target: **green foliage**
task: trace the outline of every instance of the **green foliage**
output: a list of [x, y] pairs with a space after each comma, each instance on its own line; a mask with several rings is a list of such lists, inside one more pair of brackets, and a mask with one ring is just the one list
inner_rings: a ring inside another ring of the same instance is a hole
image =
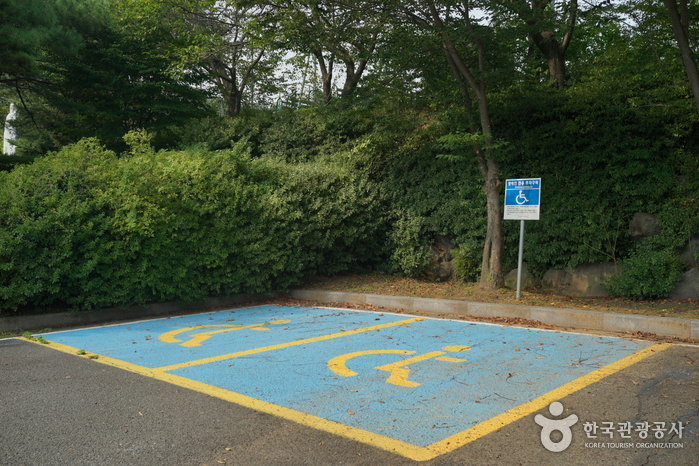
[[[52, 157], [40, 159], [33, 164], [19, 167], [12, 172], [0, 173], [0, 284], [0, 302], [4, 308], [16, 308], [29, 302], [38, 307], [51, 304], [69, 282], [90, 274], [91, 269], [100, 263], [99, 250], [108, 253], [109, 244], [104, 247], [97, 244], [108, 228], [106, 218], [91, 194], [92, 189], [97, 185], [101, 170], [107, 170], [115, 154], [100, 148], [94, 140], [85, 140], [68, 152], [59, 153]], [[82, 292], [79, 288], [71, 291], [77, 297]]]
[[332, 273], [372, 264], [384, 228], [381, 190], [360, 173], [327, 164], [290, 165], [280, 161], [252, 160], [243, 142], [226, 151], [149, 151], [144, 133], [132, 133], [126, 138], [132, 146], [131, 154], [120, 159], [93, 140], [86, 140], [8, 173], [0, 173], [0, 309], [67, 306], [75, 309], [174, 300], [198, 300], [207, 296], [288, 288], [310, 273]]
[[[476, 56], [464, 48], [475, 33], [485, 48], [484, 70], [475, 78], [485, 80], [493, 134], [472, 134], [467, 100], [445, 61], [441, 36], [408, 23], [390, 24], [365, 3], [312, 5], [188, 0], [145, 2], [138, 0], [59, 2], [42, 9], [39, 1], [0, 0], [0, 63], [0, 82], [22, 85], [0, 95], [3, 108], [21, 91], [31, 115], [21, 108], [20, 153], [38, 155], [89, 135], [99, 138], [114, 154], [90, 139], [0, 177], [0, 298], [6, 307], [65, 305], [77, 308], [168, 299], [196, 299], [208, 294], [288, 287], [308, 273], [330, 273], [382, 264], [386, 270], [414, 276], [422, 272], [434, 234], [448, 235], [460, 247], [454, 255], [458, 273], [465, 279], [476, 275], [486, 226], [483, 180], [474, 156], [474, 147], [491, 141], [502, 179], [534, 176], [543, 178], [542, 218], [526, 225], [525, 261], [536, 276], [550, 268], [629, 258], [633, 270], [643, 268], [626, 226], [636, 211], [659, 214], [664, 233], [646, 241], [648, 251], [674, 251], [699, 233], [699, 121], [662, 5], [635, 2], [580, 8], [574, 37], [566, 54], [568, 86], [554, 90], [547, 83], [546, 60], [530, 52], [516, 4], [497, 2], [485, 6], [494, 22], [467, 28], [462, 15], [451, 15], [443, 31], [470, 60]], [[281, 55], [291, 49], [304, 52], [294, 58], [304, 72], [290, 88], [294, 103], [307, 102], [305, 92], [323, 94], [318, 78], [306, 74], [314, 60], [311, 50], [335, 59], [335, 71], [370, 58], [371, 64], [356, 89], [347, 88], [342, 99], [301, 109], [247, 110], [234, 117], [216, 117], [224, 111], [237, 114], [242, 103], [284, 100], [273, 69]], [[505, 267], [515, 265], [519, 222], [505, 222]], [[539, 25], [563, 38], [562, 4], [542, 12]], [[216, 88], [226, 109], [219, 108], [200, 90]], [[0, 160], [2, 170], [21, 159]], [[446, 11], [449, 4], [436, 2], [437, 10]], [[323, 31], [318, 19], [330, 17]], [[623, 26], [616, 9], [630, 22]]]
[[31, 332], [27, 331], [22, 334], [23, 338], [27, 339], [28, 340], [37, 342], [43, 344], [49, 344], [49, 340], [48, 342], [43, 336], [35, 337]]
[[475, 148], [489, 148], [495, 150], [505, 147], [508, 143], [505, 141], [492, 141], [492, 135], [477, 134], [465, 132], [458, 132], [444, 135], [437, 139], [438, 147], [449, 152], [437, 155], [438, 158], [453, 161], [465, 160], [471, 160], [475, 157]]
[[343, 271], [366, 267], [380, 259], [382, 252], [382, 239], [385, 228], [385, 200], [380, 188], [360, 173], [344, 168], [338, 164], [315, 162], [291, 165], [278, 161], [269, 161], [270, 166], [275, 167], [281, 174], [278, 184], [270, 200], [276, 216], [267, 223], [272, 235], [285, 243], [296, 241], [298, 245], [286, 249], [285, 262], [290, 269], [298, 273], [334, 274]]
[[389, 271], [412, 277], [417, 277], [422, 273], [429, 262], [430, 257], [429, 250], [429, 225], [425, 218], [406, 212], [399, 212], [389, 236], [389, 247], [391, 251]]
[[482, 248], [473, 243], [467, 243], [461, 245], [451, 251], [453, 257], [452, 262], [454, 269], [454, 271], [458, 278], [466, 281], [473, 282], [479, 279], [481, 271]]
[[175, 79], [166, 73], [168, 61], [152, 55], [153, 40], [143, 39], [139, 40], [107, 23], [99, 26], [96, 31], [83, 31], [84, 41], [77, 53], [50, 55], [46, 69], [57, 86], [40, 91], [47, 103], [62, 114], [62, 120], [45, 123], [52, 126], [57, 138], [65, 143], [74, 142], [85, 136], [96, 136], [114, 150], [124, 149], [120, 138], [128, 131], [141, 128], [147, 129], [151, 132], [161, 131], [174, 124], [212, 114], [205, 106], [206, 93], [193, 87], [201, 82], [196, 75], [189, 74]]
[[75, 33], [74, 28], [82, 11], [89, 5], [94, 5], [92, 1], [81, 2], [70, 0], [59, 2], [48, 2], [40, 0], [0, 0], [0, 83], [24, 84], [37, 78], [38, 74], [38, 63], [43, 59], [42, 54], [46, 49], [58, 50], [67, 50], [76, 46], [80, 41], [79, 35]]
[[650, 299], [666, 298], [680, 280], [682, 275], [683, 264], [672, 250], [654, 250], [648, 247], [640, 247], [633, 256], [626, 260], [620, 262], [620, 273], [609, 278], [606, 286], [613, 296], [621, 296], [639, 300]]
[[[503, 178], [542, 177], [542, 220], [527, 223], [525, 261], [535, 275], [542, 275], [550, 267], [561, 268], [591, 262], [615, 261], [628, 255], [633, 248], [627, 232], [628, 223], [636, 212], [658, 212], [671, 195], [677, 180], [676, 166], [669, 155], [676, 147], [666, 127], [654, 115], [628, 105], [629, 98], [642, 92], [631, 89], [618, 89], [614, 92], [601, 82], [593, 82], [561, 92], [540, 89], [507, 96], [502, 109], [497, 112], [498, 122], [512, 143], [502, 155]], [[507, 262], [514, 264], [518, 234], [515, 222], [506, 222]]]
[[261, 155], [259, 139], [263, 133], [272, 123], [271, 111], [246, 111], [240, 115], [233, 117], [209, 117], [191, 120], [182, 125], [170, 128], [168, 140], [155, 139], [154, 144], [161, 142], [164, 148], [171, 148], [215, 150], [229, 149], [237, 143], [245, 140], [249, 142], [253, 156]]
[[478, 243], [485, 235], [485, 201], [482, 189], [482, 179], [478, 173], [476, 164], [462, 157], [454, 161], [436, 158], [436, 154], [444, 148], [439, 138], [443, 130], [442, 125], [432, 122], [416, 130], [412, 129], [399, 140], [392, 160], [386, 164], [383, 183], [397, 217], [390, 239], [392, 247], [396, 248], [392, 255], [393, 270], [411, 276], [421, 273], [429, 258], [429, 247], [435, 234], [442, 234], [454, 237], [457, 244]]
[[284, 109], [274, 115], [273, 123], [268, 130], [264, 132], [260, 142], [260, 151], [269, 156], [279, 158], [288, 162], [304, 162], [316, 159], [319, 155], [336, 151], [339, 146], [339, 137], [328, 130], [327, 124], [323, 119], [316, 116], [312, 111]]
[[[0, 92], [0, 100], [12, 101], [18, 105], [20, 114], [16, 125], [19, 137], [18, 150], [19, 155], [39, 156], [85, 137], [97, 137], [111, 149], [119, 151], [125, 148], [121, 138], [126, 131], [143, 127], [152, 132], [163, 131], [169, 126], [213, 113], [204, 105], [207, 94], [201, 85], [201, 75], [188, 71], [174, 77], [168, 73], [169, 59], [151, 53], [158, 42], [167, 40], [162, 31], [137, 38], [133, 33], [118, 26], [113, 3], [99, 0], [49, 2], [30, 0], [16, 10], [11, 9], [17, 0], [1, 0], [0, 5], [0, 18], [6, 13], [19, 21], [24, 17], [26, 30], [16, 27], [18, 33], [8, 32], [10, 40], [19, 44], [27, 34], [38, 35], [26, 46], [24, 72], [13, 69], [3, 71], [4, 61], [0, 66], [0, 84], [6, 83], [12, 94]], [[0, 20], [0, 43], [4, 42], [6, 25]], [[4, 4], [8, 1], [11, 6], [4, 12]], [[10, 49], [1, 47], [0, 55]]]

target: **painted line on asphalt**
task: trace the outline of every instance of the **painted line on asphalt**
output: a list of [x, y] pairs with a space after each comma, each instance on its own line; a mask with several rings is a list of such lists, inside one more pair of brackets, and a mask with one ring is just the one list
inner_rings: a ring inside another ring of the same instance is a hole
[[[163, 368], [153, 369], [94, 353], [86, 352], [73, 347], [50, 341], [48, 347], [73, 355], [80, 353], [84, 356], [98, 362], [150, 377], [238, 404], [245, 407], [270, 414], [313, 428], [337, 435], [395, 453], [416, 461], [427, 461], [461, 447], [547, 406], [552, 402], [565, 397], [647, 358], [675, 345], [669, 344], [659, 344], [646, 348], [580, 377], [526, 403], [478, 424], [471, 428], [424, 447], [418, 446], [392, 438], [257, 399], [245, 395], [165, 372]], [[320, 341], [317, 337], [304, 341]], [[332, 334], [336, 337], [350, 332], [343, 332], [339, 334]], [[21, 338], [36, 344], [42, 343]], [[291, 346], [302, 343], [292, 342]], [[364, 329], [356, 329], [355, 333]], [[374, 327], [384, 327], [389, 324]]]
[[[188, 389], [196, 391], [255, 410], [280, 417], [296, 423], [377, 447], [419, 461], [428, 460], [442, 453], [433, 454], [427, 449], [357, 428], [295, 410], [259, 400], [248, 396], [183, 377], [97, 354], [86, 352], [80, 355], [88, 359], [176, 385]], [[80, 350], [76, 348], [50, 341], [48, 345], [20, 337], [20, 339], [51, 348], [76, 356]]]
[[343, 337], [354, 335], [374, 330], [378, 330], [391, 327], [427, 320], [427, 318], [420, 317], [372, 326], [311, 338], [298, 340], [290, 342], [242, 351], [187, 362], [160, 367], [155, 369], [164, 372], [206, 364], [264, 352], [296, 346]]
[[636, 363], [673, 346], [672, 344], [658, 344], [642, 350], [578, 378], [537, 398], [483, 422], [471, 428], [440, 441], [434, 443], [428, 447], [436, 456], [451, 451], [501, 428], [526, 416], [546, 407], [552, 402], [557, 401], [609, 376], [631, 366]]

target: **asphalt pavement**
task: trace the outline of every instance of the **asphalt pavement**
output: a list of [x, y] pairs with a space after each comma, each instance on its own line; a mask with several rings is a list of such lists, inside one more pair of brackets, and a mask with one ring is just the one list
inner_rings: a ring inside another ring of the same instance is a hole
[[[353, 430], [327, 428], [327, 422], [315, 425], [273, 409], [283, 401], [272, 399], [259, 409], [226, 399], [212, 391], [148, 375], [157, 368], [134, 372], [135, 359], [116, 366], [107, 360], [128, 361], [123, 342], [99, 351], [83, 353], [56, 350], [58, 344], [45, 345], [20, 339], [0, 340], [0, 465], [205, 465], [230, 464], [246, 466], [269, 465], [531, 465], [554, 464], [585, 465], [696, 465], [699, 458], [699, 347], [688, 345], [660, 345], [636, 342], [626, 355], [609, 356], [614, 362], [643, 353], [644, 355], [569, 390], [555, 392], [532, 410], [504, 418], [501, 425], [469, 440], [460, 431], [440, 442], [443, 452], [432, 449], [431, 458], [416, 460], [409, 450], [393, 449], [392, 443], [352, 434]], [[404, 351], [398, 357], [411, 357], [410, 366], [395, 363], [376, 366], [376, 380], [387, 389], [418, 391], [407, 384], [430, 385], [417, 367], [435, 367], [423, 361], [440, 357], [442, 370], [454, 370], [478, 359], [476, 343], [462, 354], [448, 354], [455, 346], [442, 344], [443, 351]], [[172, 331], [158, 344], [176, 346], [181, 353], [216, 344], [217, 339], [235, 336], [238, 326], [248, 329], [240, 318], [226, 328], [213, 327], [205, 332], [189, 326], [189, 340]], [[335, 358], [335, 383], [360, 383], [365, 372], [355, 377], [347, 368], [369, 353], [381, 353], [362, 340]], [[506, 362], [493, 363], [492, 372], [503, 374], [502, 387], [521, 379], [523, 391], [532, 379], [534, 364], [524, 364], [514, 372], [502, 371]], [[479, 374], [464, 369], [462, 376], [450, 375], [450, 398], [471, 393], [466, 385], [479, 386]], [[232, 375], [251, 378], [250, 389], [275, 369], [263, 365], [261, 375], [237, 365], [239, 372]], [[336, 394], [331, 401], [336, 411], [358, 411], [351, 398]], [[304, 337], [310, 353], [324, 354], [310, 344], [327, 343], [326, 331]], [[569, 424], [545, 437], [540, 422], [567, 420]], [[138, 340], [146, 355], [156, 353], [155, 334]], [[473, 408], [498, 397], [517, 399], [495, 386], [498, 396], [478, 395]], [[248, 332], [260, 344], [283, 326], [267, 325], [272, 331]], [[288, 344], [265, 346], [276, 351], [299, 351], [305, 346]], [[454, 330], [447, 328], [440, 334], [433, 325], [428, 336], [438, 342]], [[515, 361], [525, 349], [500, 344]], [[159, 368], [169, 372], [191, 370], [180, 363]], [[222, 378], [232, 360], [217, 358]], [[558, 351], [550, 360], [567, 366], [563, 351]], [[380, 334], [385, 330], [365, 327], [361, 335]], [[414, 410], [415, 406], [392, 407], [394, 412]], [[576, 344], [578, 336], [555, 336]], [[367, 320], [384, 319], [384, 314], [368, 314]], [[564, 441], [566, 427], [572, 432], [569, 445]], [[273, 358], [277, 364], [283, 364], [284, 352]], [[46, 335], [47, 340], [57, 340], [60, 333]], [[434, 421], [433, 429], [449, 428]], [[562, 412], [557, 412], [553, 400], [561, 404]], [[454, 447], [447, 445], [452, 438], [459, 443]], [[487, 364], [480, 364], [484, 374], [488, 374]], [[433, 408], [423, 410], [426, 420]], [[385, 391], [377, 403], [385, 404]], [[198, 359], [204, 367], [212, 361]], [[398, 339], [399, 334], [391, 333], [390, 340]], [[132, 333], [127, 344], [135, 345]], [[312, 364], [299, 360], [299, 367]], [[452, 392], [463, 384], [463, 392]], [[506, 408], [510, 414], [520, 408]], [[568, 387], [566, 380], [555, 383]], [[86, 332], [73, 334], [81, 339]]]

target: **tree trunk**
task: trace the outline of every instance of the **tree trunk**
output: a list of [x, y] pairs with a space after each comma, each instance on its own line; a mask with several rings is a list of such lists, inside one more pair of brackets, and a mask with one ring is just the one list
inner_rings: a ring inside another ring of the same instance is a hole
[[343, 88], [341, 92], [341, 98], [347, 98], [352, 94], [356, 88], [366, 65], [366, 60], [360, 61], [359, 66], [356, 70], [354, 61], [346, 59], [344, 61], [346, 70], [345, 71], [346, 76], [345, 81]]
[[685, 70], [699, 111], [699, 71], [696, 63], [693, 57], [693, 53], [689, 44], [689, 40], [687, 31], [688, 23], [688, 12], [686, 8], [686, 4], [683, 4], [683, 9], [684, 19], [680, 14], [676, 0], [663, 0], [670, 14], [674, 34], [680, 50]]
[[499, 169], [496, 161], [491, 157], [483, 159], [483, 163], [486, 167], [484, 189], [487, 201], [487, 232], [483, 250], [482, 267], [480, 282], [482, 286], [489, 288], [500, 288], [504, 286], [504, 275], [502, 267], [502, 261], [504, 249], [503, 224], [503, 219], [500, 194], [500, 188]]
[[240, 114], [242, 107], [242, 94], [237, 92], [229, 92], [224, 96], [227, 106], [227, 116], [235, 116]]
[[[480, 171], [484, 179], [484, 190], [487, 202], [487, 228], [483, 251], [481, 277], [480, 282], [482, 286], [489, 288], [500, 288], [504, 286], [504, 276], [502, 268], [502, 262], [504, 247], [503, 222], [500, 195], [499, 165], [494, 157], [493, 148], [492, 124], [490, 120], [485, 84], [482, 80], [477, 81], [460, 55], [453, 42], [443, 35], [443, 43], [448, 62], [456, 79], [460, 86], [468, 115], [473, 113], [473, 105], [472, 100], [465, 86], [466, 82], [476, 96], [478, 107], [479, 120], [478, 124], [473, 118], [469, 119], [470, 131], [476, 135], [479, 131], [484, 137], [484, 144], [475, 148]], [[475, 44], [479, 53], [479, 72], [484, 70], [484, 52], [482, 43], [477, 40]]]
[[578, 0], [569, 0], [569, 10], [565, 33], [561, 43], [556, 38], [554, 32], [540, 30], [540, 19], [545, 16], [544, 12], [551, 7], [552, 2], [548, 0], [531, 0], [531, 2], [521, 0], [517, 3], [519, 16], [531, 30], [539, 30], [530, 33], [530, 37], [535, 45], [545, 57], [549, 68], [550, 80], [556, 88], [562, 88], [566, 83], [565, 53], [572, 39], [576, 27], [578, 7]]
[[312, 51], [317, 60], [321, 74], [323, 95], [325, 104], [329, 104], [333, 97], [332, 92], [333, 62], [331, 58], [327, 64], [321, 49], [317, 49]]
[[237, 78], [235, 67], [226, 66], [220, 59], [213, 59], [211, 63], [211, 69], [215, 74], [215, 80], [221, 94], [226, 104], [226, 110], [227, 116], [236, 116], [241, 112], [242, 104], [243, 86], [239, 87], [236, 82]]
[[565, 48], [554, 38], [554, 34], [549, 32], [533, 33], [531, 37], [534, 43], [544, 56], [549, 67], [550, 79], [555, 88], [560, 88], [566, 85], [565, 52]]
[[504, 249], [503, 218], [500, 194], [499, 164], [495, 160], [492, 147], [493, 143], [492, 128], [484, 85], [482, 84], [476, 92], [479, 107], [480, 125], [485, 139], [485, 148], [480, 150], [477, 155], [484, 180], [484, 187], [487, 203], [487, 233], [483, 251], [482, 269], [480, 282], [482, 286], [489, 288], [502, 288], [504, 284], [504, 274], [502, 268], [502, 261]]
[[[368, 58], [361, 58], [355, 67], [355, 61], [351, 59], [349, 53], [344, 53], [346, 58], [343, 59], [346, 69], [346, 78], [341, 95], [344, 98], [349, 97], [357, 87], [359, 82], [368, 63]], [[374, 52], [377, 40], [377, 35], [373, 35], [372, 39], [372, 43], [368, 50], [363, 49], [358, 46], [355, 48], [359, 49], [370, 57]]]

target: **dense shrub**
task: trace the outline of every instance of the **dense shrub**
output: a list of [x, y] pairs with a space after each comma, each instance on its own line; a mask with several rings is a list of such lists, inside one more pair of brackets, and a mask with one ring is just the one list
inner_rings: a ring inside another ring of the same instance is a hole
[[189, 150], [195, 148], [214, 150], [231, 149], [236, 143], [246, 140], [250, 142], [253, 156], [258, 156], [259, 139], [266, 129], [272, 124], [273, 117], [270, 111], [250, 111], [235, 117], [226, 117], [222, 116], [192, 119], [185, 125], [171, 127], [166, 131], [160, 132], [152, 144], [158, 148], [174, 149], [176, 148]]
[[[628, 232], [629, 222], [637, 212], [657, 213], [668, 200], [677, 181], [676, 165], [670, 155], [678, 146], [660, 118], [656, 118], [644, 107], [628, 105], [633, 93], [628, 89], [615, 89], [613, 93], [595, 80], [558, 92], [553, 90], [521, 92], [515, 89], [502, 97], [502, 106], [494, 106], [501, 136], [512, 142], [502, 156], [502, 178], [542, 177], [541, 220], [527, 223], [524, 258], [529, 270], [540, 277], [550, 268], [574, 267], [584, 263], [614, 261], [628, 257], [634, 250]], [[517, 222], [506, 222], [508, 262], [514, 265], [517, 251]]]
[[482, 252], [482, 248], [473, 243], [465, 243], [456, 248], [451, 251], [453, 258], [452, 262], [456, 276], [462, 280], [474, 282], [478, 280], [481, 272]]
[[359, 173], [337, 166], [308, 163], [292, 166], [283, 162], [251, 159], [244, 143], [225, 151], [154, 151], [137, 137], [131, 137], [132, 153], [120, 159], [93, 140], [85, 140], [31, 164], [0, 175], [0, 309], [65, 305], [78, 309], [168, 300], [196, 300], [209, 295], [259, 291], [289, 287], [311, 273], [334, 273], [373, 262], [384, 222], [381, 192]]
[[384, 253], [383, 237], [386, 227], [385, 200], [378, 185], [369, 181], [359, 172], [348, 170], [337, 164], [313, 162], [290, 165], [282, 161], [266, 161], [267, 166], [275, 168], [278, 175], [277, 184], [269, 199], [270, 205], [269, 210], [275, 213], [269, 225], [274, 237], [287, 244], [285, 258], [288, 270], [306, 273], [331, 274], [352, 269], [367, 267], [382, 260]]
[[443, 235], [453, 239], [457, 245], [479, 243], [485, 236], [486, 213], [482, 182], [476, 164], [469, 160], [454, 161], [437, 158], [440, 150], [437, 139], [443, 132], [442, 124], [426, 122], [422, 127], [412, 129], [407, 136], [395, 141], [395, 156], [386, 162], [382, 182], [390, 199], [396, 220], [389, 238], [391, 250], [389, 270], [411, 276], [417, 276], [423, 271], [429, 260], [429, 248], [437, 235]]
[[666, 250], [651, 250], [647, 247], [640, 247], [635, 255], [626, 260], [620, 262], [620, 273], [609, 278], [606, 286], [612, 295], [626, 297], [639, 300], [646, 299], [666, 298], [680, 280], [682, 275], [683, 264], [674, 252]]
[[406, 211], [398, 211], [391, 231], [388, 238], [388, 247], [391, 252], [387, 268], [388, 272], [414, 277], [419, 276], [428, 264], [430, 259], [429, 248], [430, 235], [429, 230], [429, 224], [425, 218]]
[[[102, 148], [94, 140], [86, 140], [49, 158], [43, 158], [30, 165], [22, 166], [9, 173], [0, 173], [0, 307], [12, 309], [29, 303], [38, 308], [51, 305], [58, 300], [77, 305], [77, 295], [82, 289], [95, 287], [94, 272], [118, 260], [120, 253], [110, 233], [110, 220], [95, 198], [102, 174], [111, 170], [116, 162], [114, 154]], [[100, 299], [98, 295], [86, 297], [81, 304], [96, 304]], [[111, 277], [107, 274], [100, 280], [100, 284], [108, 284]], [[99, 291], [111, 294], [109, 288]]]

